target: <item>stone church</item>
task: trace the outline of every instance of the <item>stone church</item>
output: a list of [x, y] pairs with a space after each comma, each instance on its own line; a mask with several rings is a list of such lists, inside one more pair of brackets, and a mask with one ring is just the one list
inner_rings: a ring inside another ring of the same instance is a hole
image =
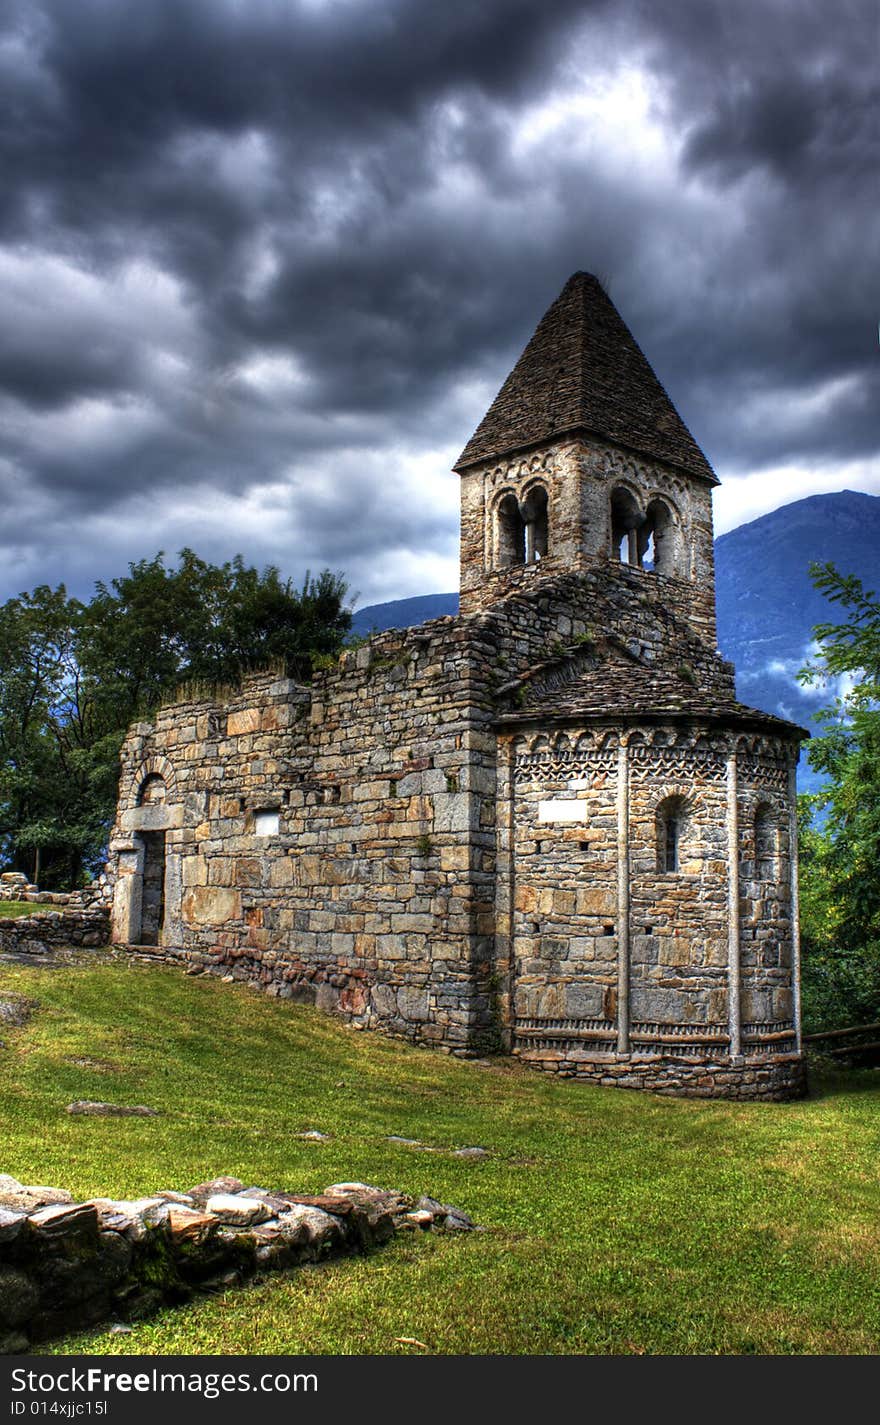
[[229, 696], [176, 701], [131, 729], [123, 748], [119, 809], [111, 838], [115, 939], [324, 1008], [351, 1022], [466, 1056], [502, 1050], [556, 1074], [669, 1093], [784, 1098], [803, 1091], [799, 1022], [795, 778], [802, 729], [737, 702], [733, 668], [716, 649], [711, 496], [716, 477], [599, 281], [577, 272], [547, 312], [455, 467], [461, 481], [461, 613], [375, 636], [305, 687], [271, 672], [252, 676]]

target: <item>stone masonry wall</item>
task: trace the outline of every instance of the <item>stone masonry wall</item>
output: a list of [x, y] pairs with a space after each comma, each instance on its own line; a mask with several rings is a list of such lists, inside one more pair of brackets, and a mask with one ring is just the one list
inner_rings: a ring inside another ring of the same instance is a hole
[[[508, 737], [503, 758], [507, 806], [500, 804], [498, 899], [500, 1006], [505, 1043], [538, 1067], [636, 1086], [744, 1097], [794, 1093], [801, 1073], [794, 996], [789, 782], [793, 775], [793, 747], [787, 740], [741, 735], [707, 726], [666, 725], [626, 731], [599, 725]], [[680, 797], [684, 810], [678, 873], [659, 869], [658, 811], [669, 797]], [[735, 758], [738, 831], [734, 870], [740, 912], [734, 966], [731, 942], [731, 761]], [[755, 814], [761, 809], [764, 859], [756, 859]], [[701, 1086], [696, 1065], [715, 1063]], [[624, 1067], [609, 1068], [622, 1055]]]
[[[138, 892], [148, 836], [164, 836], [166, 906], [162, 944], [220, 972], [257, 980], [278, 994], [304, 996], [359, 1023], [460, 1051], [489, 1048], [498, 1042], [494, 981], [495, 764], [494, 689], [569, 640], [584, 636], [595, 618], [612, 623], [650, 658], [675, 636], [706, 678], [728, 680], [729, 668], [644, 592], [640, 571], [608, 567], [558, 579], [479, 617], [437, 620], [413, 630], [379, 635], [305, 689], [270, 675], [251, 678], [232, 697], [177, 702], [133, 729], [124, 748], [120, 810], [111, 845], [117, 884], [113, 938], [123, 942], [139, 938]], [[162, 782], [161, 802], [137, 802], [150, 777]], [[265, 834], [263, 813], [277, 814], [277, 829]]]
[[[661, 462], [654, 462], [600, 442], [579, 438], [557, 442], [532, 452], [464, 471], [461, 486], [461, 612], [467, 614], [486, 609], [514, 592], [565, 572], [582, 571], [611, 562], [611, 493], [618, 488], [629, 492], [643, 513], [653, 498], [661, 497], [674, 515], [675, 576], [664, 576], [645, 570], [632, 571], [712, 648], [715, 641], [714, 559], [710, 485]], [[497, 503], [508, 490], [522, 499], [536, 483], [549, 491], [547, 555], [537, 564], [499, 568], [495, 532]]]
[[108, 945], [110, 938], [110, 915], [107, 907], [99, 906], [91, 909], [78, 909], [53, 911], [10, 919], [0, 918], [0, 952], [41, 955], [53, 948], [70, 946], [83, 947], [95, 947]]

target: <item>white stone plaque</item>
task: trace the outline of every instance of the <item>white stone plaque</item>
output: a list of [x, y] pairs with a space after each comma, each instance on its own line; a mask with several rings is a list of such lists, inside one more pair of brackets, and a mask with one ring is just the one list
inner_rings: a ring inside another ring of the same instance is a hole
[[553, 799], [539, 802], [538, 815], [539, 822], [546, 823], [551, 822], [582, 823], [588, 820], [588, 806], [586, 801], [579, 799]]
[[278, 834], [280, 826], [280, 813], [275, 810], [264, 810], [255, 812], [254, 821], [254, 834], [258, 836], [269, 836]]

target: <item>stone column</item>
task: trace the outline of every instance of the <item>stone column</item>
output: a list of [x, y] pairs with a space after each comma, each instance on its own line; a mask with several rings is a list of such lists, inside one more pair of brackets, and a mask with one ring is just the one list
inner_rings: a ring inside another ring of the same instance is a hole
[[113, 943], [124, 944], [137, 943], [140, 937], [142, 909], [144, 848], [134, 840], [124, 844], [117, 843], [112, 849], [117, 857], [117, 872], [112, 910], [111, 933]]
[[730, 1039], [729, 1050], [732, 1059], [737, 1062], [741, 1055], [741, 1006], [739, 878], [739, 829], [736, 744], [734, 740], [729, 747], [727, 763], [727, 816], [728, 884], [728, 1026]]
[[618, 991], [617, 998], [618, 1028], [617, 1053], [629, 1056], [630, 1048], [629, 999], [630, 977], [630, 914], [628, 749], [626, 737], [622, 737], [618, 751], [617, 784], [617, 852], [618, 886], [617, 924], [618, 934]]
[[500, 992], [501, 1027], [502, 1045], [506, 1052], [511, 1052], [515, 1023], [515, 944], [514, 940], [515, 850], [515, 768], [514, 739], [509, 737], [499, 741], [497, 771], [496, 891], [496, 931], [495, 946], [496, 968], [502, 988]]
[[796, 777], [797, 759], [794, 755], [789, 770], [789, 852], [790, 876], [791, 969], [791, 984], [797, 1052], [802, 1052], [801, 1003], [801, 969], [799, 911], [798, 825], [797, 820], [797, 782]]

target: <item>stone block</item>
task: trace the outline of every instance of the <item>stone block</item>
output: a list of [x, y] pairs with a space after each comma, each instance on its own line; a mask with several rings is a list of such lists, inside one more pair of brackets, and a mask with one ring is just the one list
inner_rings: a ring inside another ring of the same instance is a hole
[[395, 1017], [398, 1012], [397, 995], [395, 990], [391, 985], [385, 984], [373, 985], [371, 993], [372, 1002], [377, 1013], [384, 1017]]
[[325, 981], [316, 985], [314, 1002], [316, 1007], [326, 1012], [332, 1012], [338, 1009], [339, 1001], [339, 990]]
[[261, 726], [261, 714], [259, 708], [250, 708], [228, 714], [226, 731], [228, 737], [234, 737], [259, 731]]
[[603, 1017], [604, 986], [580, 983], [575, 983], [564, 986], [564, 1017], [577, 1019]]
[[477, 809], [477, 799], [466, 792], [434, 793], [433, 800], [434, 826], [435, 833], [448, 832], [465, 833], [476, 825]]
[[397, 1005], [402, 1018], [408, 1021], [419, 1022], [427, 1021], [430, 1017], [427, 990], [411, 986], [403, 986], [397, 990]]
[[210, 886], [196, 886], [183, 896], [182, 911], [184, 922], [193, 925], [222, 925], [230, 921], [239, 919], [241, 915], [241, 899], [239, 891], [230, 889]]

